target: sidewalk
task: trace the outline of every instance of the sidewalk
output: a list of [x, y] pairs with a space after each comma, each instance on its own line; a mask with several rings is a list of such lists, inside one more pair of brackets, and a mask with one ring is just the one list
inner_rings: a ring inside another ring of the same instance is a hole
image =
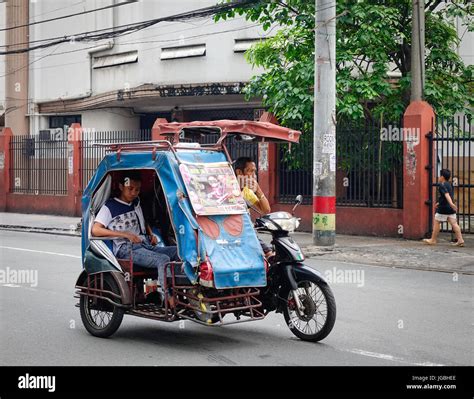
[[465, 242], [465, 247], [453, 247], [450, 242], [452, 234], [446, 233], [440, 234], [437, 246], [430, 246], [422, 243], [421, 240], [417, 241], [398, 238], [390, 238], [366, 236], [337, 235], [335, 247], [332, 251], [312, 245], [312, 233], [294, 233], [294, 238], [299, 244], [305, 254], [313, 258], [386, 267], [403, 268], [474, 275], [474, 235], [463, 235]]
[[[337, 235], [335, 248], [331, 250], [312, 246], [312, 234], [298, 232], [293, 234], [293, 238], [298, 242], [306, 256], [310, 258], [377, 266], [412, 269], [474, 275], [474, 235], [465, 235], [465, 247], [451, 247], [450, 242], [451, 234], [441, 234], [438, 246], [428, 246], [418, 241], [413, 241], [397, 238], [389, 238], [358, 236]], [[0, 229], [6, 230], [25, 231], [74, 236], [80, 236], [80, 230], [76, 229], [81, 218], [60, 216], [29, 214], [0, 213]], [[268, 243], [270, 236], [262, 233], [261, 238]]]

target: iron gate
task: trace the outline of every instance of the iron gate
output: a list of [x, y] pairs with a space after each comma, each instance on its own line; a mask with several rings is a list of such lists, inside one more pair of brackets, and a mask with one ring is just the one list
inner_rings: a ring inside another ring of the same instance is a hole
[[[451, 181], [454, 191], [454, 201], [458, 209], [457, 215], [462, 234], [474, 233], [474, 133], [471, 118], [467, 116], [458, 116], [449, 118], [437, 117], [432, 130], [427, 136], [429, 140], [429, 170], [429, 185], [431, 189], [427, 203], [430, 207], [427, 235], [431, 235], [433, 220], [434, 206], [437, 200], [437, 189], [439, 185], [437, 181], [440, 174], [440, 170], [446, 168], [451, 171]], [[451, 226], [446, 222], [441, 224], [441, 231], [451, 232]]]

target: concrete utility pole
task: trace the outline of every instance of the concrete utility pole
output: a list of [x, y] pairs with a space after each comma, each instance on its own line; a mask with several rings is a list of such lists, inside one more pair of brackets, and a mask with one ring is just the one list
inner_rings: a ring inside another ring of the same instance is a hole
[[314, 122], [313, 194], [313, 244], [319, 246], [333, 246], [335, 242], [335, 201], [336, 149], [336, 117], [335, 113], [336, 97], [336, 67], [335, 60], [336, 44], [336, 0], [316, 0], [315, 71], [314, 93], [315, 97]]
[[411, 75], [412, 79], [411, 84], [411, 101], [418, 101], [423, 99], [424, 84], [425, 76], [425, 0], [412, 0], [413, 9], [412, 18], [411, 54]]

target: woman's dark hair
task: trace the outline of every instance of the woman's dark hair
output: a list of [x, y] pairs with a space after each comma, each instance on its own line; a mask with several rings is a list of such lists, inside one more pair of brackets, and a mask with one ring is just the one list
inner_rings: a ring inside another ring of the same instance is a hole
[[246, 166], [248, 162], [255, 162], [249, 157], [239, 157], [234, 163], [234, 169], [235, 171], [239, 170], [243, 173]]
[[440, 176], [442, 176], [448, 181], [450, 180], [451, 174], [450, 170], [448, 169], [442, 169], [440, 172]]

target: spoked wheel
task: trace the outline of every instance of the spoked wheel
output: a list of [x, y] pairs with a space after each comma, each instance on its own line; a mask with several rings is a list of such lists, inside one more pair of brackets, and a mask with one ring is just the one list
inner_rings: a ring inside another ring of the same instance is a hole
[[289, 290], [286, 295], [287, 303], [284, 309], [284, 314], [285, 320], [292, 333], [303, 340], [316, 342], [325, 338], [331, 331], [334, 325], [336, 317], [336, 306], [334, 296], [329, 286], [323, 282], [306, 280], [298, 282], [298, 287], [296, 292], [300, 301], [304, 308], [302, 313], [297, 307], [293, 291]]
[[[80, 312], [82, 321], [88, 332], [94, 336], [103, 338], [111, 336], [118, 328], [122, 321], [125, 310], [122, 308], [116, 306], [104, 299], [97, 298], [81, 295], [80, 300]], [[117, 294], [121, 294], [119, 288], [113, 277], [109, 273], [105, 273], [104, 276], [103, 289]], [[94, 281], [91, 281], [91, 288], [95, 288]]]

